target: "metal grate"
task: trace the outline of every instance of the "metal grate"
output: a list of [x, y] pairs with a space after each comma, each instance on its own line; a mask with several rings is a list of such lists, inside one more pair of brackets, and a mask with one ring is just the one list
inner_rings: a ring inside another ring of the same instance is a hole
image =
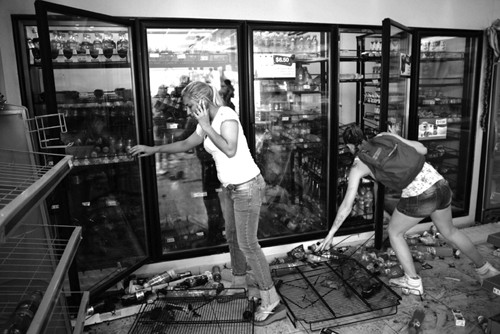
[[41, 202], [69, 172], [72, 167], [72, 157], [67, 155], [47, 154], [0, 149], [0, 242], [4, 235], [8, 234], [10, 229], [18, 223], [24, 215]]
[[[35, 291], [40, 291], [44, 296], [39, 308], [40, 311], [45, 303], [51, 304], [50, 299], [55, 300], [58, 296], [58, 287], [62, 285], [66, 269], [70, 264], [80, 240], [81, 228], [72, 226], [53, 226], [22, 224], [15, 228], [0, 244], [0, 293], [2, 297], [0, 303], [0, 323], [5, 323], [13, 315], [19, 302], [26, 299]], [[45, 326], [50, 320], [46, 319]]]
[[176, 291], [167, 293], [167, 297], [161, 298], [150, 304], [144, 304], [135, 321], [128, 334], [166, 333], [173, 334], [235, 334], [253, 333], [254, 328], [253, 324], [254, 302], [248, 300], [247, 295], [231, 296], [211, 296], [210, 289], [202, 289], [198, 290]]
[[20, 195], [44, 175], [53, 167], [51, 166], [42, 166], [27, 164], [16, 164], [9, 162], [0, 162], [0, 209], [2, 209], [13, 200]]
[[278, 291], [289, 310], [293, 322], [301, 321], [309, 326], [312, 331], [327, 327], [333, 327], [364, 320], [372, 319], [397, 313], [397, 307], [400, 303], [401, 297], [355, 260], [348, 258], [339, 263], [323, 262], [312, 265], [304, 265], [282, 269], [272, 270], [277, 282]]

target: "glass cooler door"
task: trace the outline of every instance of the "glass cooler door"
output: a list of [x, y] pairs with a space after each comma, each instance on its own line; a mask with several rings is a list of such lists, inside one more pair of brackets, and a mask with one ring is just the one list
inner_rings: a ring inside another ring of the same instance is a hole
[[303, 30], [252, 27], [249, 32], [251, 40], [250, 47], [253, 52], [253, 59], [250, 75], [252, 108], [254, 113], [251, 121], [255, 132], [255, 158], [267, 183], [266, 202], [262, 209], [258, 235], [261, 239], [322, 232], [327, 229], [327, 213], [329, 174], [328, 170], [330, 154], [329, 133], [331, 102], [330, 62], [331, 58], [331, 32], [313, 29]]
[[411, 125], [413, 133], [417, 132], [416, 136], [428, 149], [426, 160], [436, 168], [449, 183], [453, 192], [452, 210], [454, 215], [468, 215], [471, 186], [472, 168], [474, 157], [475, 120], [479, 82], [478, 54], [481, 35], [475, 32], [443, 31], [418, 32], [416, 41], [421, 48], [416, 56], [418, 68], [415, 93], [412, 106], [416, 106], [416, 111], [411, 113], [416, 115], [416, 123]]
[[[185, 139], [193, 133], [198, 122], [188, 115], [182, 101], [181, 92], [188, 83], [194, 81], [201, 81], [209, 83], [222, 95], [228, 89], [234, 90], [231, 101], [237, 113], [240, 111], [238, 61], [238, 28], [235, 24], [223, 26], [219, 23], [194, 21], [188, 22], [184, 21], [180, 24], [173, 22], [154, 24], [145, 23], [148, 57], [149, 90], [146, 94], [150, 99], [148, 108], [153, 127], [153, 140], [155, 144], [169, 143]], [[161, 254], [171, 257], [186, 255], [186, 251], [200, 252], [200, 249], [225, 244], [224, 220], [219, 199], [221, 188], [213, 158], [201, 145], [190, 151], [174, 154], [157, 154], [155, 158], [156, 181], [161, 235]]]
[[[46, 149], [63, 150], [74, 157], [74, 167], [66, 179], [65, 186], [60, 196], [67, 196], [68, 208], [57, 202], [49, 207], [55, 216], [67, 215], [59, 220], [63, 223], [82, 226], [83, 237], [76, 259], [80, 290], [103, 291], [117, 277], [136, 267], [148, 257], [141, 171], [138, 161], [128, 154], [128, 149], [137, 142], [135, 82], [134, 78], [132, 28], [129, 20], [118, 20], [97, 14], [44, 2], [36, 2], [41, 51], [41, 63], [45, 85], [44, 98], [50, 114], [59, 114], [66, 128], [46, 137]], [[42, 120], [47, 115], [35, 115]]]
[[479, 209], [480, 213], [479, 221], [484, 223], [497, 222], [500, 214], [500, 131], [500, 72], [499, 67], [500, 63], [494, 63], [493, 67], [491, 91], [490, 104], [490, 110], [488, 115], [489, 121], [486, 134], [485, 143], [485, 148], [486, 153], [483, 158], [483, 192], [481, 200], [482, 205]]
[[[413, 32], [408, 28], [401, 24], [390, 19], [384, 19], [382, 29], [382, 71], [381, 94], [381, 114], [380, 131], [386, 131], [388, 123], [392, 125], [398, 135], [408, 139], [408, 131], [410, 119], [410, 91], [412, 71], [411, 64], [412, 51]], [[400, 197], [400, 193], [384, 187], [382, 192], [384, 199], [384, 209], [391, 215]]]
[[393, 125], [400, 136], [408, 138], [408, 126], [410, 103], [410, 78], [412, 73], [411, 64], [413, 35], [409, 28], [389, 19], [384, 19], [383, 24], [382, 55], [382, 67], [383, 71], [382, 75], [381, 114], [383, 119], [381, 123], [381, 130], [385, 130], [388, 122]]

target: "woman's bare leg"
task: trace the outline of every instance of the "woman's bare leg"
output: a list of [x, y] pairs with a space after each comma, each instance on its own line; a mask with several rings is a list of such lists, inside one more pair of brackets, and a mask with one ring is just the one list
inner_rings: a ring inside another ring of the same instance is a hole
[[479, 252], [468, 236], [453, 225], [451, 207], [449, 207], [441, 210], [437, 210], [431, 214], [431, 218], [438, 230], [446, 240], [449, 240], [452, 245], [457, 248], [471, 260], [472, 260], [477, 267], [484, 265], [485, 261], [483, 256]]
[[411, 228], [419, 223], [423, 218], [416, 218], [405, 215], [395, 209], [389, 222], [388, 228], [388, 232], [391, 245], [405, 273], [411, 277], [418, 277], [409, 247], [404, 237], [405, 233]]

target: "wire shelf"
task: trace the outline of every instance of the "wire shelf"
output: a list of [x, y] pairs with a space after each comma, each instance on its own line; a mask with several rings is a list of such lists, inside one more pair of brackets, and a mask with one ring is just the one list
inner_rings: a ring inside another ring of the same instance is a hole
[[29, 299], [31, 294], [36, 291], [40, 291], [44, 297], [39, 301], [38, 310], [32, 319], [29, 333], [43, 333], [40, 329], [47, 328], [53, 322], [52, 318], [61, 312], [52, 312], [60, 306], [59, 296], [68, 268], [71, 263], [81, 238], [81, 227], [69, 226], [55, 226], [20, 224], [0, 244], [0, 294], [2, 298], [0, 302], [0, 324], [6, 324], [16, 312], [16, 308], [21, 301]]
[[391, 315], [397, 313], [397, 308], [402, 298], [355, 260], [348, 258], [338, 263], [328, 262], [322, 262], [312, 265], [293, 266], [272, 271], [276, 278], [278, 291], [289, 310], [294, 324], [299, 321], [308, 325], [312, 331], [327, 327], [334, 327], [360, 321]]
[[68, 155], [49, 154], [0, 149], [0, 240], [23, 216], [42, 201], [55, 187], [62, 178], [67, 175], [72, 167], [72, 157]]
[[[241, 296], [210, 296], [210, 289], [191, 290], [184, 291], [175, 291], [165, 297], [157, 300], [150, 304], [144, 304], [128, 334], [148, 334], [152, 333], [187, 334], [241, 334], [254, 332], [253, 317], [255, 304], [245, 294]], [[245, 318], [245, 311], [249, 312]]]
[[[83, 311], [87, 308], [81, 304], [89, 302], [87, 293], [77, 298], [75, 307], [75, 293], [71, 294], [73, 299], [72, 303], [61, 289], [81, 239], [81, 226], [54, 226], [27, 214], [40, 204], [69, 172], [72, 167], [72, 156], [0, 149], [0, 297], [0, 329], [7, 332], [14, 323], [20, 325], [23, 333], [69, 333], [73, 327], [76, 333], [82, 332], [84, 320]], [[77, 318], [78, 322], [71, 324], [71, 317]], [[71, 311], [71, 307], [81, 312]]]

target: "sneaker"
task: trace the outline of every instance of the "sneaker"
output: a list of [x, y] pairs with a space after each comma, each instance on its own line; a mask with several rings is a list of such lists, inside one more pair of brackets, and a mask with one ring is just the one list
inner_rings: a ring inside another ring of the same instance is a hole
[[482, 286], [484, 280], [485, 279], [499, 275], [500, 275], [500, 271], [498, 270], [494, 267], [488, 262], [486, 262], [482, 267], [478, 268], [475, 269], [479, 277], [479, 281]]
[[408, 294], [421, 295], [423, 294], [423, 288], [422, 281], [420, 277], [417, 278], [419, 279], [412, 278], [405, 274], [401, 277], [397, 278], [393, 278], [389, 280], [389, 284], [399, 287], [401, 287], [404, 294]]

